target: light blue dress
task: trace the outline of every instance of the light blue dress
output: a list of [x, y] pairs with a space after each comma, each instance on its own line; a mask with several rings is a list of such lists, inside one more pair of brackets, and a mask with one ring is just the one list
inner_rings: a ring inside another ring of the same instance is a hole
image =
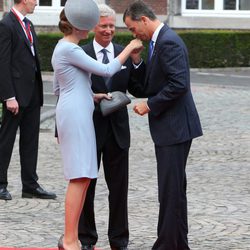
[[85, 177], [90, 178], [97, 178], [98, 172], [97, 164], [96, 143], [94, 125], [92, 119], [94, 107], [93, 93], [91, 87], [91, 73], [102, 76], [109, 77], [121, 69], [121, 64], [117, 58], [112, 61], [108, 64], [103, 64], [91, 58], [77, 45], [61, 39], [56, 46], [52, 56], [52, 64], [54, 71], [54, 82], [53, 84], [54, 92], [59, 98], [56, 109], [56, 122], [64, 170], [64, 175], [66, 180]]

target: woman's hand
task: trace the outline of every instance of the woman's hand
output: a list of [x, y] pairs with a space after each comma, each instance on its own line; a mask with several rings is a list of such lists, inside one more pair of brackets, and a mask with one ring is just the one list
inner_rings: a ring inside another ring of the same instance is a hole
[[143, 45], [142, 41], [136, 38], [136, 39], [131, 40], [129, 44], [129, 45], [131, 48], [131, 53], [135, 51], [135, 53], [137, 53], [143, 50]]
[[94, 94], [94, 102], [99, 103], [102, 99], [106, 99], [110, 100], [112, 97], [112, 96], [109, 92], [108, 94], [104, 93], [96, 93], [98, 94]]
[[133, 63], [136, 65], [140, 64], [141, 60], [142, 62], [141, 53], [144, 48], [143, 46], [142, 48], [136, 49], [133, 50], [130, 55], [131, 58]]
[[137, 39], [134, 39], [130, 41], [130, 42], [118, 56], [119, 62], [120, 60], [121, 65], [125, 64], [124, 63], [131, 54], [132, 53], [137, 53], [143, 49], [143, 45], [141, 40]]

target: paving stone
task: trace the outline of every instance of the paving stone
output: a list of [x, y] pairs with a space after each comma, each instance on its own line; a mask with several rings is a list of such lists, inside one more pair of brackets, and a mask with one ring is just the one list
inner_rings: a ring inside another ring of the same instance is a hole
[[[250, 118], [250, 87], [223, 86], [214, 84], [192, 84], [194, 98], [199, 112], [204, 132], [204, 136], [194, 140], [192, 146], [187, 166], [188, 190], [189, 231], [190, 246], [192, 250], [250, 250]], [[15, 144], [13, 155], [9, 171], [9, 189], [14, 199], [7, 202], [0, 200], [0, 246], [19, 247], [56, 247], [58, 238], [62, 234], [64, 225], [64, 201], [65, 189], [67, 184], [63, 176], [59, 147], [54, 136], [54, 119], [53, 117], [42, 122], [41, 127], [38, 169], [39, 181], [43, 187], [57, 193], [57, 200], [21, 199], [21, 189], [18, 144]], [[129, 183], [129, 206], [130, 250], [150, 250], [156, 238], [158, 213], [156, 165], [153, 144], [149, 132], [147, 117], [141, 117], [134, 114], [132, 110], [133, 104], [139, 100], [132, 98], [132, 102], [129, 106], [131, 137]], [[95, 202], [97, 227], [99, 235], [98, 247], [104, 250], [110, 249], [107, 237], [108, 213], [108, 194], [101, 167], [98, 181]]]

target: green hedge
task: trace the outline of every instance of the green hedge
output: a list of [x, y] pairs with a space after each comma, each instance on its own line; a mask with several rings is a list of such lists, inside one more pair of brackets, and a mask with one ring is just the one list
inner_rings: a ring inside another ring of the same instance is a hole
[[[209, 30], [195, 31], [176, 31], [183, 39], [187, 46], [189, 51], [190, 65], [193, 68], [205, 68], [228, 67], [250, 67], [250, 31], [213, 31]], [[39, 53], [41, 61], [42, 71], [52, 71], [51, 62], [51, 56], [54, 48], [57, 42], [62, 36], [61, 34], [54, 34], [41, 33], [38, 35], [39, 43]], [[119, 43], [125, 45], [133, 38], [130, 32], [118, 32], [113, 40]], [[83, 42], [85, 43], [89, 42], [93, 38], [93, 34], [90, 34], [88, 39]], [[147, 44], [145, 44], [146, 49], [143, 51], [142, 55], [144, 59], [146, 55]]]
[[[51, 60], [51, 56], [53, 52], [55, 46], [58, 40], [62, 38], [62, 34], [52, 33], [40, 33], [42, 34], [38, 34], [39, 44], [39, 54], [41, 63], [42, 71], [52, 71]], [[131, 33], [125, 32], [119, 32], [121, 33], [117, 33], [113, 40], [114, 42], [125, 45], [128, 44], [131, 39], [133, 39]], [[80, 45], [86, 44], [92, 40], [94, 35], [93, 33], [90, 33], [88, 39], [85, 40], [80, 43]], [[147, 51], [143, 51], [142, 55], [145, 59], [146, 52]]]
[[179, 32], [180, 36], [182, 37], [188, 48], [189, 52], [190, 64], [192, 68], [205, 68], [228, 67], [250, 67], [250, 32], [232, 31], [194, 31], [192, 32]]

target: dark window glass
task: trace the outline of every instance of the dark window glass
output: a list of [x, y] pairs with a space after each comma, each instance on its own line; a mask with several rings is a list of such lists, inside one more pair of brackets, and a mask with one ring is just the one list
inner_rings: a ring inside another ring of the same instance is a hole
[[239, 10], [250, 10], [250, 1], [248, 0], [239, 0]]
[[198, 2], [200, 1], [196, 0], [186, 0], [186, 9], [198, 9]]
[[39, 2], [39, 6], [52, 6], [52, 0], [40, 0]]
[[224, 0], [224, 10], [236, 10], [236, 0]]
[[65, 4], [67, 0], [61, 0], [61, 6], [65, 6]]
[[202, 0], [202, 9], [207, 10], [213, 10], [214, 8], [214, 0]]

